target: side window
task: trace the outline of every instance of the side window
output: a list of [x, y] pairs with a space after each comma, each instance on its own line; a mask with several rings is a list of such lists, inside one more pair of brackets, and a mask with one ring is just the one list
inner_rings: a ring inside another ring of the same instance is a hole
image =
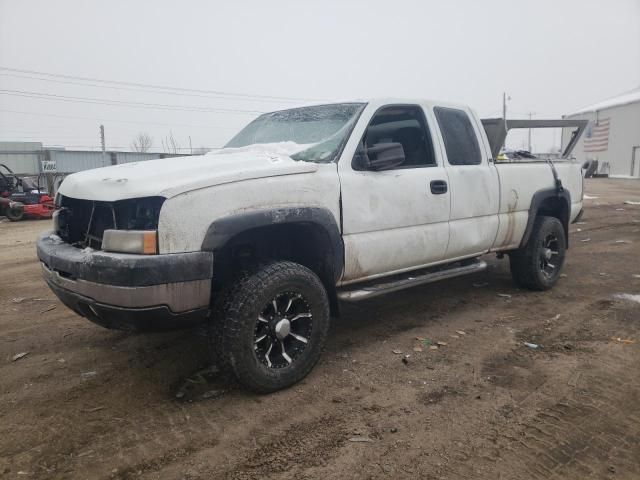
[[[375, 151], [375, 147], [390, 143], [398, 143], [402, 145], [405, 158], [402, 163], [393, 167], [393, 169], [427, 167], [436, 165], [432, 141], [426, 122], [425, 116], [421, 107], [401, 105], [385, 107], [376, 112], [364, 134], [360, 148], [364, 154]], [[355, 169], [362, 169], [355, 165]]]
[[434, 112], [443, 137], [449, 165], [476, 165], [480, 164], [482, 160], [482, 156], [477, 137], [467, 113], [462, 110], [450, 108], [439, 107], [435, 107]]

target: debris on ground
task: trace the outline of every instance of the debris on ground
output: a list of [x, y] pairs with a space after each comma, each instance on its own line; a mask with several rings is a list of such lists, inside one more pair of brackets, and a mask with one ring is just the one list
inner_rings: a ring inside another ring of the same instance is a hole
[[406, 365], [408, 365], [409, 361], [410, 355], [405, 355], [402, 359], [402, 363]]
[[437, 346], [446, 346], [448, 345], [447, 342], [442, 341], [438, 341], [437, 343], [436, 341]]
[[540, 345], [533, 343], [528, 342], [524, 342], [524, 346], [525, 346], [532, 349], [539, 349], [540, 347]]
[[87, 380], [96, 376], [98, 372], [94, 371], [89, 371], [87, 372], [82, 372], [81, 375], [81, 379], [83, 380]]
[[174, 398], [181, 401], [191, 402], [205, 400], [209, 400], [221, 397], [229, 391], [225, 382], [228, 381], [217, 366], [212, 364], [205, 368], [198, 370], [182, 380], [175, 388]]
[[596, 196], [592, 196], [585, 194], [583, 195], [583, 199], [597, 199], [600, 197]]
[[561, 273], [560, 276], [560, 278], [567, 278], [567, 274]]
[[639, 294], [618, 293], [620, 294], [614, 294], [613, 297], [620, 300], [632, 301], [633, 302], [640, 303], [640, 294]]
[[579, 241], [584, 242], [588, 242], [592, 239], [588, 238], [584, 238], [586, 239], [582, 239]]
[[636, 343], [635, 340], [629, 339], [624, 339], [620, 337], [611, 337], [611, 340], [614, 341], [625, 344], [632, 344]]
[[23, 358], [29, 354], [29, 352], [22, 352], [17, 354], [12, 357], [12, 361], [14, 361], [14, 362]]
[[640, 278], [640, 274], [632, 274], [632, 277], [635, 278]]
[[581, 374], [581, 372], [576, 372], [568, 379], [567, 384], [572, 387], [577, 387]]
[[24, 297], [17, 297], [12, 299], [12, 302], [18, 304], [22, 303], [25, 299]]
[[509, 299], [513, 296], [509, 294], [499, 293], [496, 295], [503, 298]]
[[402, 350], [393, 349], [392, 352], [392, 353], [397, 354], [401, 354], [403, 353]]
[[634, 201], [628, 200], [624, 202], [624, 204], [631, 205], [640, 205], [640, 201]]
[[367, 437], [356, 436], [358, 437], [353, 437], [349, 438], [349, 441], [352, 442], [365, 442], [369, 443], [373, 442], [373, 440]]
[[92, 413], [100, 411], [106, 409], [106, 407], [104, 406], [99, 406], [97, 407], [85, 409], [81, 410], [85, 413]]
[[55, 309], [56, 307], [56, 305], [52, 305], [48, 307], [41, 311], [40, 310], [41, 315], [42, 313], [46, 313]]
[[413, 350], [415, 352], [421, 352], [424, 350], [420, 347], [414, 347]]
[[632, 243], [627, 240], [617, 240], [613, 243], [620, 244], [621, 244]]
[[617, 208], [614, 210], [619, 211], [625, 211], [625, 209], [623, 208]]
[[390, 429], [390, 433], [397, 433], [398, 429], [395, 427], [391, 427]]
[[478, 288], [487, 286], [490, 284], [487, 282], [483, 282], [481, 283], [473, 283], [472, 286]]
[[456, 333], [459, 335], [466, 335], [466, 332], [461, 330], [456, 330]]
[[207, 391], [201, 395], [202, 400], [203, 399], [211, 399], [219, 397], [223, 395], [227, 392], [226, 391], [222, 389], [218, 390], [211, 390]]
[[438, 346], [436, 345], [431, 345], [430, 347], [429, 345], [429, 350], [438, 350]]

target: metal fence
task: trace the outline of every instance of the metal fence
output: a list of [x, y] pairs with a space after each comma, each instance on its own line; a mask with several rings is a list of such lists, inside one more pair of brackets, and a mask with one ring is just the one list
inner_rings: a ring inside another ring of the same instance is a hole
[[22, 150], [0, 150], [0, 164], [5, 164], [15, 173], [21, 175], [38, 175], [43, 173], [43, 162], [53, 162], [53, 170], [59, 174], [68, 174], [90, 169], [132, 162], [153, 160], [160, 158], [187, 156], [183, 154], [129, 152], [112, 152], [78, 151], [47, 149], [26, 151]]

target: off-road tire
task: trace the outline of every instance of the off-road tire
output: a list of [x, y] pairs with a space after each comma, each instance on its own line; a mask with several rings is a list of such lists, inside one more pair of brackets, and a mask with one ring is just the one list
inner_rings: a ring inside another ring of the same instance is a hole
[[[322, 352], [329, 331], [330, 321], [329, 303], [327, 293], [320, 279], [309, 269], [299, 264], [288, 261], [268, 261], [241, 273], [229, 287], [219, 294], [220, 298], [215, 303], [212, 319], [209, 330], [209, 339], [220, 367], [231, 370], [241, 385], [251, 390], [261, 393], [273, 392], [293, 385], [305, 377], [316, 364]], [[297, 292], [305, 298], [312, 315], [312, 327], [308, 341], [299, 357], [287, 366], [280, 368], [271, 368], [259, 361], [254, 345], [254, 338], [257, 320], [268, 303], [280, 293], [289, 291]]]
[[[559, 278], [565, 258], [566, 246], [565, 231], [560, 221], [556, 217], [538, 216], [535, 221], [531, 235], [526, 245], [520, 249], [509, 254], [511, 275], [517, 285], [528, 289], [540, 291], [547, 290], [553, 287]], [[549, 269], [541, 268], [544, 261], [545, 243], [551, 238], [556, 238], [553, 251], [558, 253], [553, 258], [553, 264], [554, 268], [551, 274], [547, 273]]]

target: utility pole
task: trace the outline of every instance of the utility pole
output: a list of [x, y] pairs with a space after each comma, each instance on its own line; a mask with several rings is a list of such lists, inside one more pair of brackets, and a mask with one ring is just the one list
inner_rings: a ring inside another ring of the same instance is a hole
[[[532, 150], [532, 130], [530, 127], [528, 130], [528, 150], [531, 154]], [[529, 112], [529, 120], [532, 120], [532, 116], [537, 112]]]
[[100, 124], [100, 135], [101, 141], [102, 159], [102, 163], [104, 167], [105, 165], [105, 137], [104, 126]]
[[506, 92], [503, 92], [503, 102], [502, 117], [505, 121], [506, 119]]
[[189, 137], [189, 142], [190, 150], [190, 154], [193, 155], [192, 142], [190, 134]]
[[[530, 152], [531, 154], [532, 148], [532, 144], [531, 139], [532, 131], [530, 127], [528, 130], [528, 152]], [[529, 120], [533, 119], [532, 118], [532, 112], [530, 112], [529, 115]]]
[[505, 140], [503, 145], [502, 148], [506, 149], [506, 137], [508, 132], [506, 119], [507, 107], [507, 103], [506, 105], [507, 100], [509, 100], [512, 98], [507, 96], [506, 92], [503, 92], [503, 100], [502, 117], [504, 121], [505, 135]]

